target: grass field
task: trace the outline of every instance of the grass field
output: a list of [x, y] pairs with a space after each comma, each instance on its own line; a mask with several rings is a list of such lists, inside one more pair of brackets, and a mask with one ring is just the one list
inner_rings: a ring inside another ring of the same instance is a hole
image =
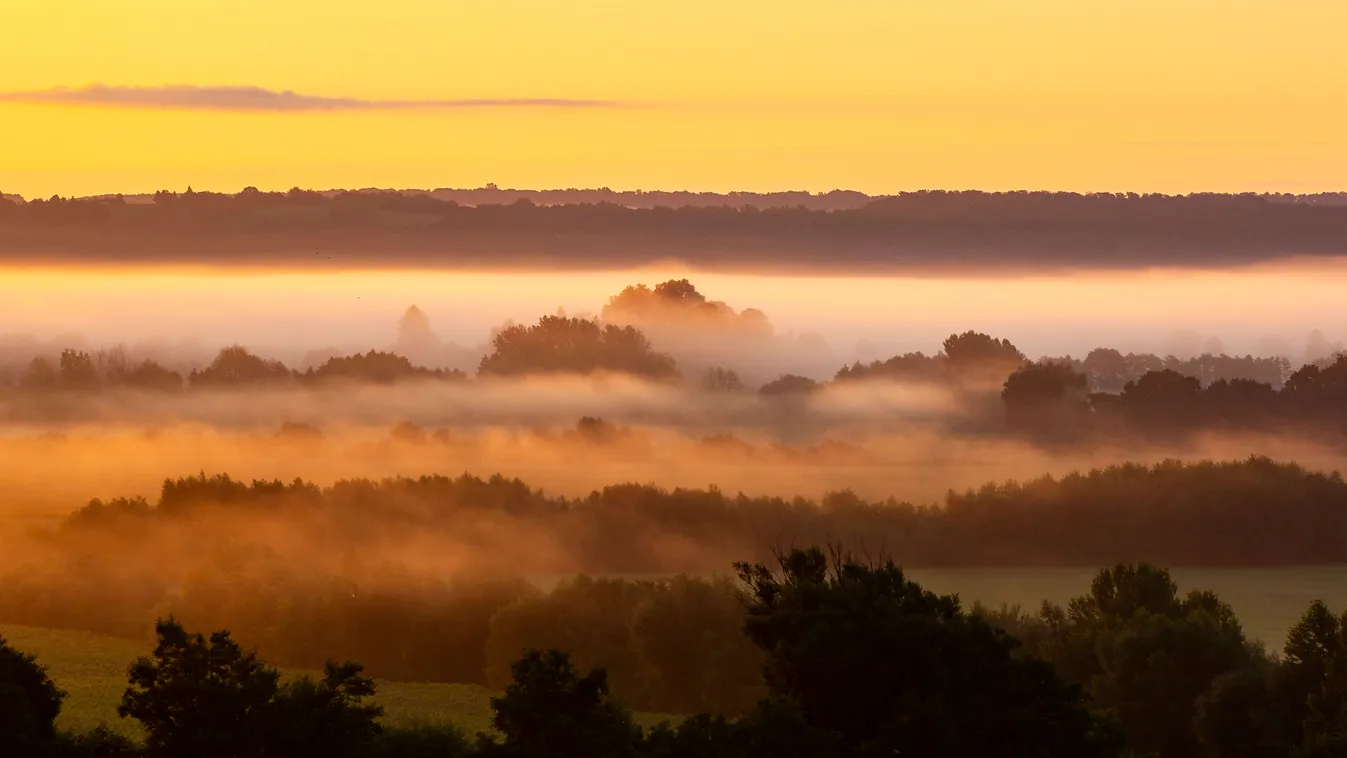
[[[116, 707], [127, 684], [126, 668], [133, 659], [149, 652], [148, 647], [129, 640], [77, 631], [0, 625], [0, 634], [15, 648], [35, 655], [57, 685], [68, 692], [58, 723], [61, 729], [81, 732], [105, 723], [116, 732], [138, 739], [142, 734], [136, 721], [118, 718]], [[392, 726], [452, 724], [470, 735], [491, 729], [490, 697], [495, 693], [476, 685], [460, 684], [391, 682], [379, 681], [376, 701], [386, 708], [382, 723]], [[648, 727], [663, 721], [677, 720], [673, 715], [637, 714], [638, 722]], [[283, 671], [288, 676], [313, 672]]]
[[[1211, 590], [1232, 606], [1249, 637], [1264, 642], [1270, 650], [1281, 651], [1288, 629], [1298, 621], [1313, 600], [1322, 600], [1338, 613], [1347, 611], [1347, 566], [1315, 566], [1284, 568], [1175, 568], [1170, 571], [1182, 595], [1191, 590]], [[1033, 614], [1045, 599], [1065, 606], [1070, 599], [1087, 593], [1098, 568], [965, 568], [937, 569], [907, 569], [907, 575], [928, 589], [942, 594], [957, 593], [966, 606], [978, 601], [995, 608], [1003, 603], [1017, 604]], [[552, 589], [564, 575], [530, 577], [542, 589]], [[630, 579], [658, 579], [665, 575], [624, 575]]]

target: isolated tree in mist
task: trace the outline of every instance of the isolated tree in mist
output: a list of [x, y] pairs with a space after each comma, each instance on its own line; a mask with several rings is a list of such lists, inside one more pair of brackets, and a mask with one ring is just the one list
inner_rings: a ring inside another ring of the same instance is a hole
[[736, 372], [730, 369], [722, 367], [711, 367], [704, 372], [701, 383], [701, 387], [704, 391], [716, 393], [737, 392], [744, 389], [742, 382]]
[[192, 387], [222, 387], [280, 383], [288, 381], [291, 377], [290, 371], [279, 361], [260, 358], [238, 344], [221, 349], [209, 366], [203, 369], [192, 371], [188, 378]]
[[545, 315], [533, 326], [514, 325], [501, 330], [493, 340], [493, 352], [482, 359], [478, 374], [496, 376], [515, 376], [539, 373], [589, 373], [601, 371], [621, 372], [652, 379], [666, 379], [678, 376], [673, 359], [667, 355], [654, 352], [645, 336], [634, 327], [600, 326], [596, 321]]

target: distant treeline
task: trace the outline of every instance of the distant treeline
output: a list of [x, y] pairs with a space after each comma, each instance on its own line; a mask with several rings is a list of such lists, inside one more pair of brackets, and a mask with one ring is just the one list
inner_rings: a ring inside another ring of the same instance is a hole
[[[815, 502], [633, 485], [611, 486], [581, 499], [548, 496], [515, 479], [469, 477], [342, 481], [325, 489], [300, 480], [239, 482], [223, 475], [167, 479], [155, 504], [138, 497], [91, 501], [50, 534], [35, 536], [0, 561], [0, 621], [53, 628], [75, 628], [133, 637], [144, 634], [155, 615], [170, 611], [195, 624], [230, 627], [284, 665], [312, 668], [327, 654], [357, 657], [380, 677], [499, 684], [519, 646], [564, 645], [586, 663], [604, 663], [635, 706], [656, 711], [733, 707], [753, 699], [753, 659], [732, 633], [739, 619], [732, 585], [713, 579], [681, 578], [649, 582], [575, 578], [543, 593], [520, 577], [578, 573], [614, 576], [714, 572], [736, 556], [769, 560], [776, 546], [838, 540], [901, 558], [906, 567], [1081, 566], [1146, 559], [1183, 566], [1291, 566], [1347, 563], [1347, 484], [1339, 477], [1257, 458], [1240, 462], [1117, 466], [1072, 476], [997, 484], [948, 496], [940, 506], [865, 501], [845, 491]], [[669, 652], [671, 629], [690, 620], [702, 631]]]
[[[67, 518], [66, 531], [154, 532], [155, 526], [207, 514], [246, 520], [252, 515], [288, 516], [303, 524], [318, 524], [339, 546], [395, 542], [409, 532], [442, 534], [492, 553], [497, 519], [515, 526], [506, 532], [547, 535], [566, 550], [564, 563], [532, 563], [533, 571], [585, 571], [615, 574], [705, 570], [725, 563], [724, 555], [760, 555], [772, 545], [830, 540], [862, 541], [902, 557], [907, 566], [1077, 566], [1146, 559], [1183, 566], [1261, 566], [1347, 563], [1347, 485], [1338, 472], [1326, 474], [1260, 457], [1234, 462], [1123, 464], [1057, 478], [1046, 476], [1024, 482], [989, 483], [976, 490], [949, 493], [940, 505], [866, 501], [847, 491], [831, 493], [820, 501], [731, 495], [717, 490], [663, 489], [650, 485], [611, 485], [579, 499], [548, 495], [516, 479], [429, 476], [416, 479], [348, 480], [323, 489], [302, 480], [242, 483], [223, 475], [167, 479], [155, 507], [140, 499], [96, 500]], [[499, 553], [498, 566], [529, 565], [526, 549], [516, 554]], [[688, 545], [684, 554], [660, 549], [661, 543]]]
[[1300, 431], [1336, 435], [1347, 433], [1347, 354], [1339, 354], [1333, 361], [1309, 364], [1293, 372], [1280, 387], [1248, 378], [1220, 379], [1208, 384], [1169, 368], [1149, 371], [1133, 381], [1127, 381], [1119, 394], [1089, 393], [1089, 377], [1067, 363], [1046, 361], [1021, 367], [1006, 380], [1002, 394], [1007, 420], [1013, 428], [1040, 434], [1114, 433], [1124, 428], [1150, 435], [1172, 435], [1204, 430]]
[[669, 206], [629, 207], [618, 202], [543, 204], [522, 196], [507, 204], [463, 204], [424, 193], [291, 191], [271, 194], [250, 189], [237, 194], [158, 192], [150, 203], [128, 203], [120, 197], [0, 202], [0, 254], [15, 260], [198, 261], [216, 263], [329, 265], [312, 251], [338, 254], [341, 265], [545, 266], [553, 268], [640, 265], [674, 257], [702, 267], [845, 268], [853, 269], [1026, 268], [1072, 264], [1108, 267], [1235, 264], [1294, 255], [1334, 255], [1347, 252], [1347, 206], [1338, 195], [1195, 194], [1186, 196], [1028, 192], [1005, 193], [922, 191], [875, 199], [858, 207], [850, 194], [837, 204], [759, 207], [743, 196], [726, 196], [721, 204], [683, 203], [671, 195]]
[[[543, 316], [536, 325], [510, 325], [494, 335], [490, 352], [480, 360], [477, 373], [482, 376], [518, 376], [546, 374], [622, 373], [653, 380], [678, 379], [677, 361], [656, 349], [640, 328], [562, 316]], [[1166, 371], [1193, 378], [1202, 386], [1231, 381], [1254, 381], [1280, 390], [1290, 377], [1333, 365], [1329, 358], [1293, 371], [1287, 358], [1203, 354], [1189, 358], [1128, 353], [1100, 347], [1082, 358], [1044, 359], [1082, 373], [1091, 392], [1117, 393], [1147, 375]], [[262, 358], [236, 344], [220, 350], [211, 364], [189, 372], [186, 383], [199, 388], [297, 383], [311, 385], [334, 381], [389, 383], [418, 379], [465, 379], [462, 370], [426, 369], [395, 353], [377, 351], [329, 358], [317, 367], [298, 372], [277, 361]], [[1010, 341], [971, 331], [947, 337], [941, 352], [928, 356], [918, 351], [867, 364], [844, 365], [833, 378], [838, 382], [873, 380], [945, 384], [976, 378], [1000, 381], [1030, 362]], [[90, 352], [68, 348], [55, 360], [36, 355], [14, 381], [22, 388], [83, 390], [119, 386], [162, 391], [182, 390], [184, 377], [152, 360], [132, 361], [122, 346]], [[746, 390], [734, 369], [716, 366], [694, 378], [700, 387], [716, 393]], [[787, 374], [758, 389], [764, 394], [809, 393], [824, 386], [817, 381]], [[754, 336], [742, 327], [733, 337]]]

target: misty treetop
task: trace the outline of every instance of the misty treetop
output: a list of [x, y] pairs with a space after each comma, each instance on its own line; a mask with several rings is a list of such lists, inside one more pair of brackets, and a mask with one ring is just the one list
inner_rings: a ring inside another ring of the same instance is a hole
[[642, 332], [631, 326], [622, 327], [612, 324], [600, 325], [598, 321], [560, 316], [544, 316], [533, 326], [513, 325], [502, 330], [493, 338], [493, 351], [482, 359], [478, 373], [487, 376], [514, 376], [530, 374], [616, 372], [657, 380], [678, 378], [674, 361], [670, 356], [655, 352]]

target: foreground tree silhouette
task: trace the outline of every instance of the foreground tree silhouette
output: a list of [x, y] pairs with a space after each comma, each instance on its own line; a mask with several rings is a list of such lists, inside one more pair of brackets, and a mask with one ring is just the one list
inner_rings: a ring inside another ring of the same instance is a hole
[[51, 748], [56, 737], [55, 720], [59, 714], [65, 693], [54, 684], [32, 655], [14, 649], [0, 636], [0, 755], [11, 756], [41, 755]]
[[766, 679], [773, 694], [797, 702], [806, 722], [821, 733], [835, 735], [844, 756], [1001, 756], [1070, 757], [1119, 755], [1118, 741], [1110, 726], [1089, 714], [1080, 690], [1059, 680], [1049, 666], [1038, 659], [1011, 655], [1019, 643], [982, 619], [963, 613], [957, 597], [934, 595], [908, 579], [891, 561], [865, 565], [837, 552], [830, 557], [817, 548], [781, 555], [779, 573], [761, 564], [740, 564], [736, 567], [750, 594], [746, 632], [767, 653]]
[[1133, 749], [1162, 758], [1188, 758], [1202, 752], [1194, 725], [1197, 700], [1219, 677], [1249, 667], [1256, 657], [1231, 609], [1211, 592], [1193, 591], [1182, 597], [1167, 570], [1146, 563], [1105, 568], [1097, 574], [1087, 595], [1072, 600], [1066, 610], [1046, 604], [1039, 620], [1047, 626], [1039, 653], [1052, 662], [1064, 677], [1083, 686], [1099, 706], [1116, 714]]
[[172, 618], [156, 623], [158, 642], [152, 656], [137, 659], [129, 668], [129, 685], [117, 710], [121, 716], [139, 719], [146, 731], [146, 752], [149, 758], [240, 758], [244, 756], [321, 755], [325, 757], [354, 755], [380, 731], [375, 721], [381, 709], [360, 704], [361, 699], [374, 693], [373, 682], [361, 676], [359, 664], [328, 664], [323, 680], [315, 682], [305, 677], [281, 687], [278, 671], [265, 665], [253, 652], [245, 652], [226, 631], [213, 632], [208, 640], [200, 634], [190, 634]]
[[581, 677], [567, 653], [557, 650], [542, 651], [530, 650], [512, 666], [513, 682], [502, 696], [491, 700], [495, 715], [492, 723], [504, 737], [503, 743], [484, 738], [479, 740], [479, 753], [484, 756], [499, 756], [503, 758], [619, 758], [636, 755], [641, 743], [641, 730], [633, 723], [631, 714], [610, 699], [606, 671], [595, 669]]

